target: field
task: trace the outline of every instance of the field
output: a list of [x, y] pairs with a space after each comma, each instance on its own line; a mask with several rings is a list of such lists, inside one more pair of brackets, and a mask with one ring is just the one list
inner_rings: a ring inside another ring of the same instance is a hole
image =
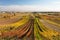
[[4, 12], [6, 13], [2, 12], [0, 14], [0, 40], [60, 40], [60, 13], [58, 12], [11, 12], [13, 13], [9, 12]]

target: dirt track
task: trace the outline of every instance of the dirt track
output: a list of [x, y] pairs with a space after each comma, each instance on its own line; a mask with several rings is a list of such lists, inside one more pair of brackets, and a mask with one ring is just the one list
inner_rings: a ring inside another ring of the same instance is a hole
[[[11, 38], [12, 37], [17, 36], [18, 39], [22, 39], [22, 36], [24, 39], [24, 37], [28, 37], [29, 39], [30, 40], [31, 39], [32, 40], [32, 38], [33, 34], [32, 36], [33, 30], [33, 21], [31, 20], [29, 21], [24, 25], [20, 28], [15, 30], [12, 30], [8, 32], [3, 32], [1, 36], [0, 34], [0, 37], [4, 38], [7, 37]], [[26, 36], [24, 36], [24, 35], [25, 35]], [[28, 39], [27, 38], [27, 40], [28, 40]]]
[[49, 28], [53, 30], [55, 30], [59, 32], [60, 32], [60, 28], [57, 26], [49, 23], [43, 20], [39, 20], [45, 25], [45, 27]]

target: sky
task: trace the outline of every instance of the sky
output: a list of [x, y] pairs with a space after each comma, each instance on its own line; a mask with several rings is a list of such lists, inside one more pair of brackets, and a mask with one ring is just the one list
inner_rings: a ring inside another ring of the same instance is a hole
[[17, 11], [26, 12], [37, 11], [41, 12], [39, 11], [60, 11], [60, 0], [0, 0], [0, 11]]

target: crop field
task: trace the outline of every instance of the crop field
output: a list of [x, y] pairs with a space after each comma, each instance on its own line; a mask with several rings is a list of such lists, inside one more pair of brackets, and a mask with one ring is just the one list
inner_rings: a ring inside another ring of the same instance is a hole
[[60, 40], [60, 13], [46, 13], [42, 12], [44, 13], [38, 12], [11, 12], [13, 13], [9, 12], [4, 12], [6, 13], [0, 13], [0, 40]]

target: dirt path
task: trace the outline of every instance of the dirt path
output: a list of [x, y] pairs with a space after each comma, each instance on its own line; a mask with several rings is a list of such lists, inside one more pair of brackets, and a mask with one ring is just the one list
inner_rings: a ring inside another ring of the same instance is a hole
[[60, 28], [58, 28], [58, 26], [48, 23], [48, 22], [41, 19], [39, 20], [48, 28], [53, 29], [51, 30], [55, 30], [59, 32], [60, 32]]
[[15, 30], [12, 30], [7, 32], [3, 32], [1, 36], [0, 34], [0, 37], [4, 38], [7, 37], [11, 38], [15, 36], [16, 38], [17, 36], [17, 40], [21, 39], [21, 40], [26, 37], [26, 40], [29, 40], [27, 39], [32, 40], [33, 40], [32, 36], [33, 36], [32, 32], [33, 34], [33, 21], [29, 20], [27, 23], [20, 28]]

